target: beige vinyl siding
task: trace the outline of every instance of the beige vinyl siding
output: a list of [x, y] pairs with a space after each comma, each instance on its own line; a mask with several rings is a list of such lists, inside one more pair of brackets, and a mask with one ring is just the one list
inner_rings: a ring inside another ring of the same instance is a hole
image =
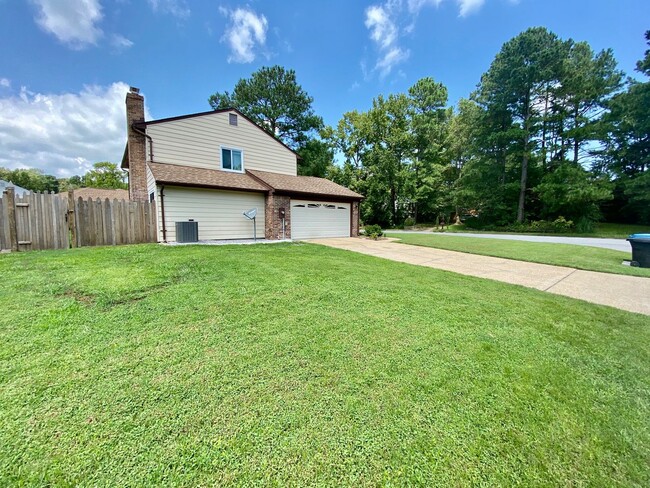
[[[257, 219], [257, 238], [264, 238], [264, 213], [265, 197], [262, 193], [229, 191], [165, 186], [164, 191], [164, 208], [168, 242], [176, 241], [175, 230], [175, 222], [193, 220], [198, 222], [199, 240], [220, 239], [240, 239], [253, 238], [253, 222], [243, 217], [242, 212], [254, 207], [258, 208]], [[162, 215], [160, 199], [156, 203], [160, 223]], [[159, 224], [160, 237], [162, 241], [162, 226]]]
[[291, 199], [291, 231], [292, 239], [301, 239], [327, 237], [350, 237], [350, 203], [318, 201], [312, 200], [297, 200]]
[[153, 162], [184, 165], [210, 169], [221, 169], [221, 146], [243, 150], [244, 169], [253, 169], [291, 175], [297, 175], [297, 163], [295, 154], [259, 128], [238, 114], [238, 126], [230, 126], [229, 121], [229, 111], [148, 125], [147, 133], [153, 140]]
[[153, 191], [154, 195], [154, 199], [156, 199], [156, 185], [154, 176], [148, 165], [146, 165], [146, 170], [147, 192], [149, 196]]

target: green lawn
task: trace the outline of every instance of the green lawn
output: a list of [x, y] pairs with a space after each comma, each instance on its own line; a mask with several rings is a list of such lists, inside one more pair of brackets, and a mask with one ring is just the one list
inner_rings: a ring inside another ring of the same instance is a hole
[[629, 235], [639, 233], [650, 233], [650, 225], [614, 224], [616, 223], [598, 223], [595, 227], [594, 232], [590, 235], [579, 235], [577, 236], [591, 237], [614, 238], [627, 238]]
[[622, 265], [623, 260], [631, 260], [631, 253], [599, 248], [566, 244], [555, 244], [497, 239], [460, 237], [436, 234], [413, 234], [394, 232], [390, 231], [387, 236], [399, 238], [403, 243], [496, 257], [568, 267], [579, 269], [611, 273], [646, 277], [650, 277], [650, 269], [626, 266]]
[[171, 486], [277, 485], [380, 486], [514, 486], [648, 486], [650, 482], [650, 318], [519, 287], [307, 244], [169, 247], [150, 245], [0, 255], [0, 485]]
[[[530, 233], [523, 233], [521, 234], [536, 235], [582, 237], [609, 238], [615, 238], [626, 239], [630, 234], [643, 233], [650, 233], [650, 225], [639, 225], [611, 223], [596, 223], [593, 232], [587, 233], [544, 233], [540, 234]], [[462, 224], [445, 227], [445, 232], [460, 233], [468, 232], [471, 233], [502, 233], [497, 231], [481, 231], [469, 228]], [[423, 223], [414, 227], [418, 230], [433, 229], [437, 231], [434, 224], [429, 224]], [[502, 232], [508, 234], [513, 232]], [[397, 229], [393, 231], [399, 232]]]

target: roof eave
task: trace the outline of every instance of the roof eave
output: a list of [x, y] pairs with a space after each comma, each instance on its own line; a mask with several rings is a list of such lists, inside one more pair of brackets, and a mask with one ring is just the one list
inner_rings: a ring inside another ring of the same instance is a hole
[[125, 146], [125, 147], [121, 163], [121, 169], [127, 169], [129, 168], [128, 151], [128, 140]]
[[259, 125], [250, 118], [234, 107], [227, 108], [219, 109], [209, 111], [201, 112], [166, 118], [148, 121], [138, 122], [138, 128], [145, 130], [146, 126], [155, 124], [168, 122], [209, 115], [217, 113], [235, 112], [277, 142], [293, 153], [297, 158], [302, 159], [297, 152], [275, 136], [275, 135]]
[[346, 195], [327, 193], [307, 192], [292, 190], [276, 189], [274, 194], [281, 195], [286, 195], [291, 196], [296, 195], [305, 198], [315, 198], [324, 199], [328, 201], [360, 201], [364, 199], [364, 197], [360, 195], [355, 196], [351, 195]]
[[233, 191], [252, 192], [263, 193], [265, 194], [270, 191], [266, 189], [257, 189], [237, 187], [233, 186], [205, 184], [171, 181], [166, 180], [162, 179], [155, 179], [157, 185], [165, 185], [196, 188], [216, 189]]

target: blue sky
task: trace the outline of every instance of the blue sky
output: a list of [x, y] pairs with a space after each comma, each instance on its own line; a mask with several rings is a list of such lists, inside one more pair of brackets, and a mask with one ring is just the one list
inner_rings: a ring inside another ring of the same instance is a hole
[[335, 125], [345, 111], [367, 109], [376, 95], [405, 91], [421, 77], [430, 76], [448, 86], [451, 104], [470, 94], [504, 42], [531, 26], [545, 26], [563, 38], [589, 42], [594, 50], [612, 48], [621, 70], [638, 78], [633, 68], [646, 49], [643, 35], [650, 27], [650, 0], [480, 0], [292, 1], [86, 0], [0, 0], [0, 167], [38, 167], [59, 177], [82, 173], [98, 160], [120, 161], [125, 141], [124, 96], [129, 85], [138, 86], [145, 97], [149, 118], [160, 118], [208, 110], [207, 97], [216, 91], [232, 90], [237, 80], [266, 65], [279, 64], [296, 71], [299, 84], [314, 98], [314, 109], [329, 125]]

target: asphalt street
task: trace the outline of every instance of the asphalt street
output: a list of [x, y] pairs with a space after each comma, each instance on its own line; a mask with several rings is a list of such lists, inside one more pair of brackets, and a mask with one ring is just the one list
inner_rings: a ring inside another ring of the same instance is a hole
[[[484, 238], [525, 241], [532, 242], [568, 244], [595, 247], [617, 250], [618, 251], [631, 252], [631, 244], [624, 239], [570, 237], [521, 235], [501, 234], [471, 233], [458, 233], [434, 232], [435, 235], [459, 237]], [[414, 231], [392, 230], [388, 232], [427, 234], [433, 234], [429, 231]]]

